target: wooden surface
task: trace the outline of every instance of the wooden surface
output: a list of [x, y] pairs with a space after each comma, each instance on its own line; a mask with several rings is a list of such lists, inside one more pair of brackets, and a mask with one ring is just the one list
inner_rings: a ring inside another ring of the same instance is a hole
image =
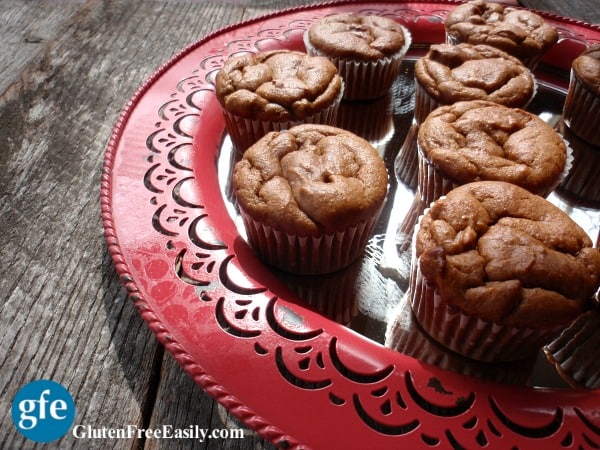
[[[99, 206], [99, 188], [105, 145], [122, 107], [147, 77], [180, 49], [219, 27], [301, 2], [286, 0], [233, 0], [226, 2], [179, 0], [48, 0], [44, 1], [0, 0], [0, 220], [0, 448], [37, 448], [17, 432], [10, 415], [11, 402], [18, 389], [30, 380], [52, 379], [64, 385], [74, 397], [78, 412], [74, 423], [115, 429], [130, 424], [148, 429], [167, 424], [179, 429], [194, 424], [207, 429], [236, 428], [241, 426], [194, 383], [157, 342], [128, 299], [114, 269], [104, 241]], [[220, 439], [203, 443], [187, 440], [96, 440], [76, 441], [70, 434], [44, 448], [132, 448], [265, 449], [274, 448], [248, 429], [244, 440]], [[599, 24], [600, 12], [596, 1], [528, 0], [522, 5], [547, 10]]]

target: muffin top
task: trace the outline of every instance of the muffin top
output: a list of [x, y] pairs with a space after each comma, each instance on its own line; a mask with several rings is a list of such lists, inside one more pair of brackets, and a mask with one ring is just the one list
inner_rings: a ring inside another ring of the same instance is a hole
[[323, 53], [331, 56], [350, 59], [365, 60], [376, 60], [393, 54], [403, 49], [407, 41], [405, 30], [399, 23], [389, 18], [375, 15], [363, 16], [350, 13], [342, 13], [325, 17], [313, 24], [308, 31], [308, 37], [311, 45]]
[[287, 50], [275, 50], [254, 54], [246, 54], [228, 58], [223, 67], [216, 75], [216, 94], [219, 101], [226, 110], [239, 116], [254, 119], [278, 121], [301, 120], [332, 105], [340, 95], [342, 90], [342, 81], [335, 66], [327, 58], [308, 55], [304, 53]]
[[449, 12], [445, 20], [445, 29], [450, 36], [454, 36], [461, 42], [491, 45], [517, 57], [526, 57], [542, 54], [558, 40], [558, 31], [540, 16], [530, 11], [518, 8], [508, 7], [498, 3], [489, 3], [479, 0], [474, 0], [458, 6]]
[[538, 329], [566, 324], [580, 314], [599, 285], [600, 267], [600, 252], [594, 248], [588, 235], [562, 211], [543, 198], [513, 184], [499, 181], [481, 181], [460, 186], [435, 202], [422, 218], [416, 240], [416, 251], [422, 273], [444, 299], [467, 314], [505, 325]]
[[348, 131], [324, 125], [304, 124], [282, 131], [269, 133], [248, 149], [234, 167], [232, 183], [240, 208], [256, 220], [292, 234], [309, 235], [330, 234], [358, 223], [378, 213], [385, 199], [387, 192], [388, 175], [383, 160], [374, 148], [365, 140]]
[[449, 178], [460, 184], [483, 180], [495, 180], [511, 182], [539, 195], [547, 195], [558, 183], [566, 165], [567, 148], [561, 136], [549, 125], [536, 115], [521, 109], [508, 107], [487, 101], [468, 101], [440, 107], [433, 111], [419, 128], [418, 137], [419, 148], [425, 158]]
[[573, 61], [572, 67], [573, 71], [584, 86], [598, 96], [600, 95], [600, 43], [589, 47]]
[[475, 100], [489, 100], [506, 106], [517, 107], [524, 107], [535, 93], [534, 78], [530, 71], [516, 58], [496, 48], [485, 45], [475, 45], [463, 43], [458, 45], [442, 44], [431, 45], [428, 53], [417, 61], [415, 67], [415, 75], [420, 85], [424, 87], [429, 94], [443, 104], [450, 104], [458, 101]]

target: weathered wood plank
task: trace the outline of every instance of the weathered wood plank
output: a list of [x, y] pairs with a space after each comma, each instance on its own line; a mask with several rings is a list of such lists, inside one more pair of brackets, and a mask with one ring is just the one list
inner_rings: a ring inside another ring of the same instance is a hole
[[20, 0], [3, 0], [0, 10], [0, 40], [4, 57], [0, 57], [0, 94], [7, 90], [9, 86], [18, 81], [18, 77], [22, 70], [40, 56], [46, 46], [62, 33], [71, 16], [80, 10], [82, 1], [36, 2], [24, 2]]
[[[221, 24], [238, 20], [240, 15], [230, 16], [231, 7], [198, 2], [131, 2], [126, 0], [107, 2], [93, 0], [83, 4], [74, 21], [53, 41], [45, 43], [42, 53], [23, 69], [13, 65], [11, 69], [19, 81], [4, 95], [0, 111], [2, 141], [0, 183], [2, 265], [0, 270], [1, 320], [5, 333], [0, 337], [2, 442], [11, 448], [33, 447], [32, 443], [21, 437], [13, 426], [10, 416], [10, 402], [24, 381], [50, 377], [66, 386], [73, 395], [78, 409], [77, 422], [97, 427], [144, 426], [154, 404], [146, 404], [156, 396], [156, 374], [160, 369], [163, 352], [125, 294], [118, 280], [103, 241], [99, 209], [99, 186], [104, 147], [121, 108], [147, 77], [180, 49]], [[86, 441], [86, 448], [104, 448], [109, 444], [105, 441]], [[56, 445], [69, 447], [76, 444], [71, 436], [66, 436]], [[202, 402], [212, 406], [212, 400], [197, 387]], [[13, 6], [12, 2], [0, 5], [3, 18]], [[131, 446], [132, 442], [113, 442], [116, 448]], [[208, 429], [212, 415], [201, 417]]]
[[600, 8], [597, 0], [579, 0], [575, 1], [553, 0], [520, 0], [520, 4], [525, 7], [532, 9], [537, 9], [551, 11], [556, 14], [580, 20], [594, 24], [600, 24]]

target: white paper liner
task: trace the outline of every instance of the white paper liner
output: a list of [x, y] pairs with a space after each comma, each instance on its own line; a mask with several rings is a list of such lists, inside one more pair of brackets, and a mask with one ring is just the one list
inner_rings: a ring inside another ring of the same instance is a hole
[[[443, 300], [434, 286], [429, 284], [420, 270], [420, 265], [416, 253], [416, 247], [413, 243], [410, 284], [410, 296], [411, 306], [417, 320], [422, 327], [431, 337], [444, 346], [466, 357], [480, 361], [493, 362], [503, 362], [523, 360], [532, 357], [546, 344], [559, 334], [563, 327], [557, 327], [546, 329], [517, 328], [483, 320], [475, 316], [468, 315]], [[423, 215], [415, 226], [414, 241], [417, 235]], [[428, 214], [428, 208], [423, 214]]]
[[586, 142], [594, 146], [600, 146], [600, 98], [592, 92], [586, 88], [584, 84], [580, 81], [572, 69], [571, 70], [569, 87], [563, 110], [563, 120], [573, 133]]
[[240, 210], [250, 245], [262, 260], [268, 264], [290, 273], [310, 275], [332, 273], [348, 266], [360, 257], [370, 238], [379, 214], [375, 215], [367, 221], [363, 221], [342, 231], [331, 234], [324, 234], [317, 236], [302, 236], [295, 234], [290, 234], [254, 219], [244, 211]]
[[418, 144], [418, 186], [417, 191], [422, 201], [425, 205], [429, 205], [434, 201], [443, 196], [460, 185], [445, 175], [426, 159], [421, 148]]
[[[421, 147], [417, 143], [419, 164], [418, 177], [418, 192], [424, 204], [428, 205], [439, 198], [462, 184], [455, 182], [452, 178], [447, 176], [434, 164], [425, 156]], [[556, 189], [568, 176], [571, 171], [573, 162], [573, 151], [569, 142], [559, 133], [566, 147], [566, 159], [564, 168], [559, 177], [545, 189], [539, 192], [532, 192], [545, 198]], [[502, 182], [507, 180], [498, 180]]]
[[415, 77], [414, 111], [414, 119], [417, 125], [421, 125], [432, 111], [442, 105], [438, 100], [431, 96], [427, 90], [422, 86], [417, 77]]
[[563, 123], [559, 130], [569, 142], [572, 149], [573, 155], [572, 167], [568, 175], [563, 180], [560, 185], [560, 189], [570, 195], [582, 201], [600, 205], [600, 146], [596, 147], [584, 141], [577, 136]]
[[399, 150], [394, 163], [394, 170], [398, 179], [408, 186], [411, 189], [416, 189], [418, 184], [418, 156], [416, 148], [417, 144], [418, 125], [413, 121], [403, 142]]
[[362, 61], [340, 58], [325, 53], [311, 45], [307, 29], [304, 34], [303, 39], [307, 53], [312, 56], [324, 56], [328, 58], [337, 66], [340, 76], [344, 79], [346, 86], [344, 93], [344, 100], [357, 100], [374, 99], [385, 95], [391, 88], [401, 69], [402, 62], [412, 42], [412, 37], [409, 30], [400, 24], [404, 35], [405, 44], [398, 52], [375, 61]]
[[221, 108], [223, 113], [227, 130], [236, 149], [242, 154], [248, 148], [269, 132], [285, 130], [297, 125], [308, 123], [336, 126], [338, 111], [345, 87], [342, 80], [342, 87], [340, 93], [333, 103], [328, 107], [312, 115], [300, 120], [286, 121], [279, 122], [266, 120], [252, 119], [239, 116], [228, 111], [224, 108]]

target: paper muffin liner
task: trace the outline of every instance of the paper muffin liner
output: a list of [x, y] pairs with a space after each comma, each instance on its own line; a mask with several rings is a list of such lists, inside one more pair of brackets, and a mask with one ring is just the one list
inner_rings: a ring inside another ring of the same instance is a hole
[[398, 52], [375, 61], [362, 61], [335, 57], [327, 54], [313, 46], [309, 39], [308, 30], [305, 31], [303, 38], [307, 53], [312, 56], [323, 56], [328, 58], [337, 66], [340, 76], [344, 79], [346, 86], [344, 93], [344, 100], [357, 100], [374, 99], [385, 95], [391, 88], [401, 69], [401, 65], [412, 42], [412, 37], [407, 27], [401, 26], [405, 40], [405, 44]]
[[[539, 53], [530, 55], [521, 55], [511, 54], [513, 56], [520, 60], [528, 69], [532, 71], [535, 70], [545, 53], [544, 51]], [[447, 44], [456, 45], [466, 41], [462, 41], [459, 36], [455, 34], [450, 34], [446, 29], [445, 40]], [[475, 44], [481, 44], [490, 45], [490, 44], [483, 42]], [[500, 50], [504, 51], [509, 54], [510, 53], [503, 49]]]
[[580, 138], [576, 135], [562, 121], [558, 126], [559, 132], [564, 135], [569, 142], [573, 153], [572, 167], [569, 173], [561, 182], [559, 189], [563, 192], [583, 202], [592, 204], [596, 206], [600, 205], [600, 146], [593, 146]]
[[267, 120], [251, 119], [234, 114], [222, 107], [221, 108], [224, 116], [226, 128], [237, 151], [242, 153], [248, 148], [269, 132], [285, 130], [297, 125], [308, 123], [336, 126], [339, 106], [343, 96], [344, 88], [344, 84], [342, 81], [342, 88], [338, 96], [330, 106], [300, 120], [280, 121], [281, 122]]
[[429, 94], [429, 93], [422, 85], [416, 76], [415, 78], [414, 110], [414, 120], [418, 126], [422, 124], [431, 112], [442, 105], [439, 101]]
[[[455, 181], [443, 172], [425, 156], [421, 147], [417, 143], [419, 165], [418, 176], [418, 192], [424, 204], [428, 205], [439, 198], [462, 184]], [[538, 192], [532, 192], [545, 198], [552, 192], [567, 178], [571, 171], [573, 162], [573, 150], [569, 142], [559, 133], [566, 147], [566, 157], [564, 169], [560, 175], [553, 183], [549, 183], [545, 189]]]
[[600, 98], [587, 88], [579, 79], [573, 70], [571, 69], [569, 86], [563, 109], [563, 120], [573, 133], [582, 140], [593, 146], [600, 146]]
[[446, 176], [433, 164], [424, 156], [421, 147], [417, 143], [418, 155], [418, 184], [417, 191], [422, 201], [425, 205], [429, 205], [434, 201], [443, 196], [461, 184], [454, 182], [451, 178]]
[[[429, 283], [420, 269], [420, 265], [416, 253], [416, 246], [413, 245], [410, 285], [410, 295], [411, 307], [419, 324], [431, 337], [444, 346], [462, 355], [475, 360], [489, 362], [502, 362], [517, 361], [533, 357], [546, 344], [556, 337], [563, 327], [555, 327], [547, 329], [539, 329], [512, 327], [481, 319], [475, 316], [465, 314], [461, 310], [445, 301], [434, 286]], [[414, 236], [416, 237], [421, 221], [421, 217], [416, 227]], [[427, 209], [424, 214], [428, 213]]]
[[467, 358], [445, 347], [428, 335], [418, 323], [411, 309], [408, 291], [397, 308], [393, 311], [394, 317], [386, 331], [385, 346], [417, 359], [422, 362], [455, 372], [482, 379], [505, 384], [524, 385], [529, 381], [537, 358], [536, 355], [522, 360], [503, 363], [485, 362]]
[[316, 236], [303, 236], [296, 234], [290, 234], [272, 226], [256, 220], [244, 211], [240, 209], [241, 214], [246, 231], [249, 243], [260, 258], [266, 263], [283, 271], [298, 275], [309, 275], [333, 273], [350, 265], [360, 257], [371, 236], [376, 222], [379, 216], [379, 212], [369, 219], [331, 234], [322, 233]]
[[418, 126], [413, 120], [413, 123], [410, 127], [403, 143], [399, 150], [394, 162], [394, 170], [397, 178], [412, 189], [416, 189], [418, 185], [418, 159], [417, 144]]
[[[415, 76], [414, 81], [415, 86], [414, 107], [414, 120], [418, 126], [422, 124], [430, 113], [438, 107], [447, 105], [444, 103], [440, 102], [430, 94], [424, 86], [419, 82], [418, 77]], [[533, 81], [533, 87], [531, 96], [524, 104], [518, 107], [525, 110], [537, 94], [538, 87], [536, 79], [532, 72], [531, 77]]]
[[398, 253], [410, 255], [409, 251], [412, 249], [413, 236], [416, 224], [424, 212], [425, 208], [425, 204], [418, 193], [416, 194], [404, 218], [398, 226], [396, 233], [396, 248]]
[[561, 376], [565, 381], [574, 387], [582, 387], [592, 389], [600, 388], [600, 334], [598, 330], [600, 326], [600, 310], [596, 309], [588, 311], [580, 316], [554, 340], [544, 347], [544, 352], [549, 361], [554, 365]]

